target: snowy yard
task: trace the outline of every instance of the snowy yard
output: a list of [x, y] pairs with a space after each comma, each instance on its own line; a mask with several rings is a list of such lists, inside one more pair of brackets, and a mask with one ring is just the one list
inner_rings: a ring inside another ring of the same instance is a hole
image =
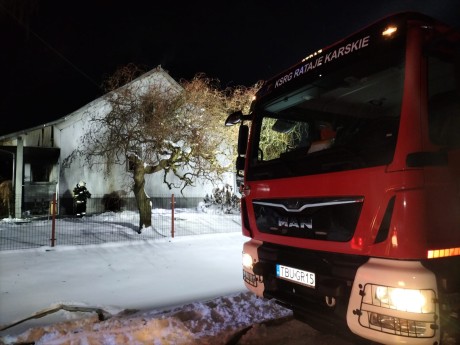
[[[8, 328], [0, 332], [1, 339], [4, 343], [31, 342], [38, 344], [62, 344], [71, 338], [76, 340], [70, 343], [108, 344], [137, 343], [115, 337], [138, 337], [136, 329], [161, 344], [164, 339], [185, 339], [207, 337], [226, 329], [246, 327], [251, 323], [289, 314], [286, 310], [256, 298], [245, 291], [241, 275], [241, 250], [245, 237], [228, 227], [216, 229], [214, 234], [171, 237], [166, 233], [163, 238], [130, 242], [106, 243], [82, 246], [79, 237], [98, 232], [110, 231], [110, 213], [87, 222], [82, 221], [80, 231], [61, 229], [61, 236], [65, 235], [74, 240], [74, 245], [43, 246], [39, 248], [4, 251], [0, 252], [0, 328]], [[192, 234], [200, 218], [197, 213], [180, 210], [180, 222], [186, 234]], [[12, 327], [8, 326], [35, 313], [49, 309], [58, 309], [62, 305], [67, 307], [40, 318], [30, 320]], [[68, 307], [96, 308], [104, 311], [104, 321], [95, 323], [96, 312], [67, 312]], [[0, 232], [11, 228], [11, 221], [0, 221]], [[178, 317], [174, 308], [185, 304], [189, 307]], [[186, 319], [195, 325], [186, 332], [183, 323]], [[222, 306], [208, 300], [221, 298]], [[201, 227], [212, 227], [208, 219]], [[153, 342], [138, 340], [142, 345]], [[53, 325], [64, 320], [66, 325]], [[157, 230], [145, 229], [145, 234]], [[75, 333], [75, 328], [87, 330]], [[214, 324], [216, 317], [220, 322]]]
[[[241, 263], [242, 244], [247, 240], [240, 232], [221, 232], [212, 234], [171, 237], [149, 240], [88, 245], [62, 245], [0, 252], [0, 335], [0, 344], [84, 345], [151, 344], [159, 345], [238, 344], [351, 344], [341, 339], [319, 333], [305, 325], [293, 320], [268, 328], [262, 322], [291, 319], [292, 313], [270, 301], [259, 299], [245, 289], [242, 278]], [[196, 215], [182, 212], [183, 224], [194, 224], [197, 220]], [[43, 316], [15, 325], [15, 323], [42, 312]], [[98, 229], [103, 226], [104, 222], [98, 222]]]

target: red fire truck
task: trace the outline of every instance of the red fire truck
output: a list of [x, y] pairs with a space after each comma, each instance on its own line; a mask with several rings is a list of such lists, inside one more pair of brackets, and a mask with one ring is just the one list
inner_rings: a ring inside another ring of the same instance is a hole
[[293, 310], [294, 316], [317, 327], [333, 327], [363, 339], [385, 344], [432, 344], [448, 343], [459, 335], [460, 262], [460, 33], [438, 21], [418, 13], [399, 13], [385, 18], [334, 44], [313, 53], [297, 64], [264, 83], [252, 104], [248, 115], [238, 111], [227, 118], [226, 125], [240, 123], [236, 168], [243, 181], [241, 187], [242, 233], [251, 239], [243, 247], [243, 278], [247, 288], [262, 297], [272, 299]]

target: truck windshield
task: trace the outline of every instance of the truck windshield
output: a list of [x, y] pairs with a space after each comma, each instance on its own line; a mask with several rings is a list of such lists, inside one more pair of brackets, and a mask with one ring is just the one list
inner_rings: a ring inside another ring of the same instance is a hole
[[341, 171], [389, 164], [393, 158], [398, 132], [403, 85], [404, 68], [402, 52], [392, 51], [371, 60], [357, 58], [322, 74], [287, 91], [282, 94], [255, 107], [253, 129], [254, 135], [247, 179], [254, 180], [288, 177]]

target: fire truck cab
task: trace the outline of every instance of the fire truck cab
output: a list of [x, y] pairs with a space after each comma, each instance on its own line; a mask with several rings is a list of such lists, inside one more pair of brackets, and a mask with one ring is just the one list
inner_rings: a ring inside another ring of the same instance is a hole
[[294, 316], [318, 327], [332, 327], [368, 340], [385, 344], [440, 344], [459, 337], [460, 327], [460, 32], [423, 14], [407, 12], [389, 16], [338, 42], [311, 54], [297, 64], [264, 83], [252, 104], [250, 114], [234, 113], [227, 118], [226, 125], [240, 124], [236, 170], [243, 179], [241, 190], [242, 233], [249, 238], [243, 249], [243, 278], [247, 288], [262, 297], [272, 299], [293, 310]]

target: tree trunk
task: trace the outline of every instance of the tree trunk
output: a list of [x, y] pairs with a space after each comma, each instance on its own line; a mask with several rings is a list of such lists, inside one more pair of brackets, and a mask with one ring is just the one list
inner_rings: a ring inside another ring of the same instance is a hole
[[145, 172], [144, 168], [142, 164], [135, 164], [134, 177], [134, 192], [140, 217], [139, 222], [139, 226], [138, 233], [140, 234], [143, 228], [150, 227], [152, 225], [151, 218], [152, 213], [150, 200], [146, 194], [144, 189], [145, 183]]

